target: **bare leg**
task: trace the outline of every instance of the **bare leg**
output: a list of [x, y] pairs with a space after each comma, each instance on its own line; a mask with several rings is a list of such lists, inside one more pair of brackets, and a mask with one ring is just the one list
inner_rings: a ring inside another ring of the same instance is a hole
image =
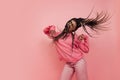
[[62, 72], [60, 79], [61, 80], [71, 80], [74, 73], [75, 71], [73, 66], [72, 68], [69, 64], [65, 64], [65, 65]]
[[76, 73], [77, 80], [88, 80], [87, 68], [86, 63], [84, 59], [79, 60], [75, 65], [74, 65]]

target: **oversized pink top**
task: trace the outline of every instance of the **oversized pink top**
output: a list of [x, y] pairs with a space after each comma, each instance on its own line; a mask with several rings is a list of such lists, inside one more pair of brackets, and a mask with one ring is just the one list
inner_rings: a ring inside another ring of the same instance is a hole
[[[83, 57], [84, 54], [82, 53], [88, 53], [89, 51], [88, 36], [84, 34], [85, 38], [82, 40], [78, 40], [78, 37], [76, 33], [75, 36], [74, 41], [73, 52], [72, 49], [72, 36], [73, 35], [69, 34], [68, 33], [67, 38], [63, 39], [61, 38], [57, 41], [54, 42], [56, 46], [56, 49], [58, 53], [60, 61], [63, 60], [67, 62], [74, 62], [72, 63], [76, 62]], [[51, 25], [47, 27], [43, 30], [46, 35], [50, 38], [53, 39], [50, 34], [50, 30], [55, 30], [55, 26], [53, 25]], [[53, 35], [56, 36], [61, 33], [59, 32], [57, 32]]]

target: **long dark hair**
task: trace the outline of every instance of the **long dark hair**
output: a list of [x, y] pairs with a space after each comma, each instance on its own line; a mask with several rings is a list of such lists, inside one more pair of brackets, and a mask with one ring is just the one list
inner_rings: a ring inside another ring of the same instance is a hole
[[[65, 27], [61, 33], [53, 38], [54, 40], [55, 41], [56, 41], [60, 38], [64, 39], [67, 35], [69, 33], [71, 33], [72, 37], [72, 47], [73, 49], [74, 42], [74, 38], [75, 32], [78, 28], [82, 27], [85, 32], [91, 37], [93, 36], [87, 31], [86, 27], [88, 27], [92, 30], [96, 32], [99, 30], [106, 30], [106, 26], [105, 28], [102, 24], [107, 22], [110, 18], [108, 14], [103, 12], [103, 10], [101, 13], [97, 13], [96, 17], [94, 18], [89, 18], [90, 14], [87, 18], [73, 18], [68, 21], [65, 26]], [[74, 20], [77, 24], [76, 29], [71, 32], [69, 32], [69, 27], [66, 25], [72, 20]]]

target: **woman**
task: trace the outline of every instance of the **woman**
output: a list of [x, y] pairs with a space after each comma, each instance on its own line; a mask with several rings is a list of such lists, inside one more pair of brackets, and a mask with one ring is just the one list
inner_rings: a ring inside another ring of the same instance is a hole
[[60, 80], [71, 80], [74, 73], [75, 71], [76, 73], [77, 80], [88, 80], [87, 69], [86, 62], [83, 57], [84, 55], [84, 53], [88, 53], [89, 51], [89, 40], [87, 35], [83, 34], [82, 34], [78, 36], [75, 32], [75, 31], [79, 29], [78, 28], [82, 27], [87, 34], [91, 37], [92, 37], [87, 31], [86, 27], [88, 27], [94, 31], [100, 30], [104, 30], [105, 27], [104, 27], [100, 25], [104, 23], [109, 19], [108, 15], [107, 15], [102, 12], [100, 14], [96, 14], [98, 15], [94, 18], [89, 19], [88, 17], [86, 18], [74, 18], [70, 19], [66, 24], [65, 27], [62, 32], [56, 32], [55, 29], [56, 27], [53, 25], [51, 25], [45, 28], [44, 31], [45, 34], [48, 35], [49, 38], [53, 39], [54, 42], [56, 46], [57, 51], [59, 55], [59, 58], [62, 62], [62, 60], [66, 62], [65, 66], [64, 67], [61, 75]]

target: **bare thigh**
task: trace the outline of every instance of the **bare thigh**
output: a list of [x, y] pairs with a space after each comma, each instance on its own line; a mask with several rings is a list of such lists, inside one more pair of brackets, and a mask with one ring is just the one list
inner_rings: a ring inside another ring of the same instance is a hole
[[74, 67], [72, 67], [68, 64], [66, 63], [64, 66], [60, 79], [61, 80], [71, 80], [75, 71]]
[[76, 76], [77, 80], [88, 80], [87, 67], [86, 61], [82, 58], [82, 59], [77, 62], [76, 63], [74, 66], [76, 74]]

